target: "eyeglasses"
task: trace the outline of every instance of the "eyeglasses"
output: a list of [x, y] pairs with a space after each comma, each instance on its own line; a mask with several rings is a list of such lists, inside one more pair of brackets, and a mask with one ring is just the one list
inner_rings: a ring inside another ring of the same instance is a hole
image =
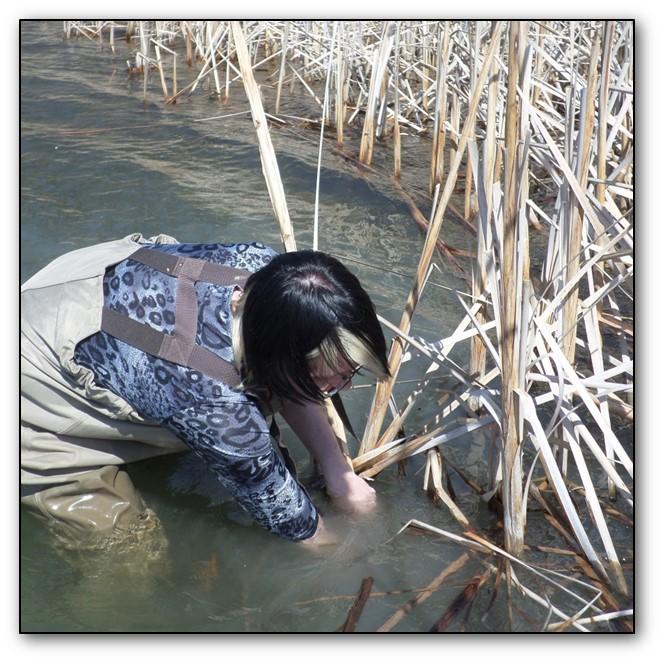
[[343, 390], [349, 385], [356, 374], [360, 371], [363, 366], [358, 364], [352, 371], [346, 379], [338, 386], [328, 390], [320, 390], [324, 398], [329, 398], [335, 395], [339, 392]]

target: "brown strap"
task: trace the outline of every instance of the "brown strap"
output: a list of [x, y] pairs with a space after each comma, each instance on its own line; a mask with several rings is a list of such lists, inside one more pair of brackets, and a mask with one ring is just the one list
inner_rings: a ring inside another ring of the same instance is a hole
[[251, 274], [248, 270], [221, 265], [197, 258], [179, 257], [159, 250], [142, 247], [128, 257], [164, 273], [176, 277], [182, 275], [191, 279], [195, 282], [199, 281], [206, 282], [221, 286], [237, 285], [243, 287], [246, 281]]
[[195, 292], [195, 281], [181, 274], [177, 279], [175, 321], [174, 337], [190, 345], [195, 345], [198, 316], [198, 304]]
[[159, 358], [199, 371], [234, 388], [240, 385], [241, 378], [234, 366], [211, 351], [199, 345], [193, 345], [179, 341], [175, 336], [157, 331], [146, 325], [136, 321], [123, 314], [108, 308], [103, 308], [102, 315], [102, 329], [114, 337], [130, 345]]
[[198, 306], [195, 290], [195, 282], [201, 281], [223, 286], [237, 285], [242, 288], [251, 272], [212, 263], [195, 258], [179, 257], [153, 249], [141, 248], [132, 254], [130, 258], [177, 278], [175, 328], [172, 335], [160, 332], [125, 315], [108, 308], [103, 308], [101, 329], [113, 336], [152, 355], [174, 363], [200, 371], [233, 387], [239, 386], [241, 379], [234, 366], [209, 350], [195, 343], [198, 315]]

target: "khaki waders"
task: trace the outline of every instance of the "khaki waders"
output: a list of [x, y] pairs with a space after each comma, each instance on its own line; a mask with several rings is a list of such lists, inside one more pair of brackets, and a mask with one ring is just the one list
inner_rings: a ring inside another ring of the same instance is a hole
[[146, 243], [176, 243], [172, 237], [163, 234], [145, 241], [139, 233], [125, 238], [70, 252], [53, 261], [26, 282], [21, 289], [21, 479], [22, 503], [45, 520], [58, 539], [67, 542], [99, 539], [145, 525], [151, 516], [142, 499], [121, 465], [156, 456], [188, 450], [184, 443], [163, 427], [142, 417], [123, 399], [94, 383], [91, 371], [76, 364], [73, 358], [75, 347], [82, 340], [100, 330], [103, 304], [103, 277], [107, 268], [125, 259]]

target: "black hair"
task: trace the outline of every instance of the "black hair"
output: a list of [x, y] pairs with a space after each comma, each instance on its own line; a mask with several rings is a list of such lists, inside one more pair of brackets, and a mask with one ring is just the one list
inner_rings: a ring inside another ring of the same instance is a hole
[[[307, 355], [324, 344], [330, 345], [349, 363], [353, 363], [340, 337], [345, 330], [355, 337], [373, 357], [373, 362], [381, 369], [380, 378], [389, 374], [385, 340], [372, 302], [357, 278], [336, 258], [318, 251], [302, 250], [279, 255], [264, 267], [250, 276], [246, 284], [242, 315], [243, 365], [246, 389], [266, 390], [268, 397], [286, 398], [300, 402], [309, 400], [322, 401], [323, 395], [310, 375]], [[326, 352], [322, 356], [329, 362]]]

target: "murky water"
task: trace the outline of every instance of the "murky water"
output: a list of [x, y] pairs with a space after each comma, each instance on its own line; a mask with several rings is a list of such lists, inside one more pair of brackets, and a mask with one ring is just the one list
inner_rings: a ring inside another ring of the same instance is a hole
[[[234, 503], [223, 500], [199, 461], [187, 454], [136, 464], [130, 472], [149, 505], [159, 515], [170, 541], [169, 560], [154, 573], [142, 573], [139, 558], [127, 565], [92, 556], [64, 557], [58, 553], [44, 528], [23, 513], [21, 519], [21, 622], [23, 631], [328, 632], [341, 628], [364, 577], [374, 577], [373, 592], [359, 622], [358, 631], [374, 631], [463, 552], [459, 547], [432, 537], [395, 533], [412, 517], [455, 532], [459, 528], [446, 509], [437, 508], [422, 494], [422, 460], [409, 461], [405, 476], [390, 468], [375, 479], [379, 510], [364, 520], [352, 520], [333, 510], [319, 489], [309, 488], [340, 542], [320, 554], [262, 532]], [[247, 109], [242, 88], [233, 86], [229, 103], [223, 105], [204, 92], [169, 106], [163, 104], [157, 77], [152, 77], [145, 104], [141, 80], [126, 76], [126, 44], [118, 41], [116, 54], [88, 40], [63, 41], [60, 22], [22, 22], [21, 33], [21, 281], [65, 251], [141, 231], [145, 236], [166, 232], [183, 241], [239, 241], [256, 239], [280, 248], [279, 234], [263, 179], [253, 125], [248, 114], [211, 120]], [[382, 315], [397, 323], [424, 239], [386, 177], [358, 177], [352, 166], [331, 151], [332, 142], [324, 150], [320, 198], [320, 248], [344, 257], [367, 288]], [[312, 242], [318, 132], [293, 126], [271, 131], [299, 247], [308, 249]], [[451, 333], [462, 311], [451, 292], [433, 286], [415, 318], [415, 332], [435, 340]], [[473, 561], [395, 626], [393, 631], [427, 631], [480, 566]], [[428, 148], [405, 136], [404, 177], [414, 191], [427, 179]], [[476, 434], [455, 444], [465, 470], [474, 477], [484, 472], [484, 437]], [[474, 631], [502, 630], [507, 626], [503, 608], [477, 604], [467, 624]], [[371, 397], [370, 385], [344, 397], [356, 429], [362, 431]], [[457, 480], [457, 496], [466, 513], [489, 528], [495, 519]], [[450, 222], [444, 228], [445, 242], [464, 249], [473, 242], [462, 227]], [[283, 431], [304, 478], [310, 472], [307, 455], [287, 427]], [[432, 397], [409, 422], [411, 431], [429, 419], [437, 404]], [[306, 99], [285, 96], [283, 111], [297, 115]], [[447, 271], [433, 276], [436, 283], [457, 288], [460, 282]], [[422, 373], [415, 360], [401, 371], [403, 381]], [[389, 166], [389, 149], [376, 153], [377, 167]], [[531, 624], [516, 615], [515, 629], [531, 629]], [[454, 382], [442, 375], [437, 386], [451, 389]]]

